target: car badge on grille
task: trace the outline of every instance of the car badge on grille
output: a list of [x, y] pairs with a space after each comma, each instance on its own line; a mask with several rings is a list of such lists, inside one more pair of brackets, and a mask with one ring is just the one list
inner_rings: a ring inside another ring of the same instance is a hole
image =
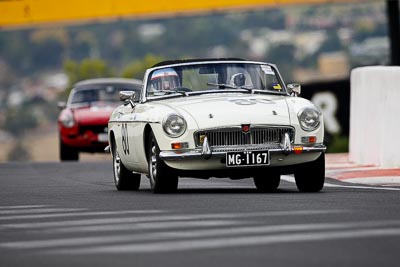
[[241, 125], [242, 131], [242, 132], [246, 134], [250, 132], [250, 125], [248, 124], [243, 124]]

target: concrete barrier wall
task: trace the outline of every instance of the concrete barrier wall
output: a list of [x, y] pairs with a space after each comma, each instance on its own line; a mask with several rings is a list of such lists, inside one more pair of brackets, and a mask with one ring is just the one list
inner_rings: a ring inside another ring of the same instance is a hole
[[382, 167], [400, 167], [400, 67], [370, 66], [372, 67], [363, 67], [354, 69], [351, 73], [350, 126], [349, 160], [359, 164], [376, 165]]

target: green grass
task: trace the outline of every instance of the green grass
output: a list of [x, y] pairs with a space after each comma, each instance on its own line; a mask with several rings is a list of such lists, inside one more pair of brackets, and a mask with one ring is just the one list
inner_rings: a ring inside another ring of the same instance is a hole
[[327, 153], [341, 153], [348, 152], [349, 150], [349, 138], [348, 136], [338, 135], [334, 135], [332, 138], [332, 142], [328, 144], [327, 145]]

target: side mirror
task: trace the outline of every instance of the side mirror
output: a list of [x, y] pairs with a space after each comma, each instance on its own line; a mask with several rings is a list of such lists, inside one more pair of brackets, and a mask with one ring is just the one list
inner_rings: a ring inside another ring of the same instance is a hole
[[120, 90], [119, 95], [121, 101], [133, 100], [135, 96], [135, 92], [133, 91], [121, 91]]
[[301, 85], [297, 83], [291, 83], [293, 84], [288, 84], [287, 87], [288, 93], [293, 96], [297, 96], [300, 95], [301, 91]]
[[120, 91], [119, 94], [120, 100], [123, 101], [124, 101], [124, 105], [126, 105], [130, 104], [133, 109], [135, 106], [134, 100], [135, 98], [135, 91]]
[[65, 108], [66, 106], [66, 102], [60, 101], [57, 103], [57, 107], [61, 110]]

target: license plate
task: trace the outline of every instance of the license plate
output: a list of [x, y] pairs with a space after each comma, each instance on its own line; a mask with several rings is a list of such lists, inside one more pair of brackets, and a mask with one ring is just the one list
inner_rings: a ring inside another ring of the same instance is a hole
[[227, 152], [226, 157], [226, 167], [243, 166], [266, 165], [269, 165], [270, 160], [269, 153], [268, 151], [245, 151], [241, 152]]
[[98, 134], [98, 141], [101, 142], [108, 142], [108, 135], [106, 134]]

